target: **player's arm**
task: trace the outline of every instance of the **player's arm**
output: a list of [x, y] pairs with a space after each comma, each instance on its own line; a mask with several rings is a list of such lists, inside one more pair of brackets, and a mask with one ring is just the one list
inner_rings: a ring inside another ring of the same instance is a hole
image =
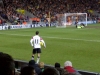
[[30, 41], [31, 46], [33, 46], [33, 37]]
[[46, 45], [44, 40], [42, 38], [41, 42], [43, 42], [45, 49], [46, 47]]
[[40, 41], [43, 42], [45, 49], [46, 47], [45, 41], [41, 38], [40, 37]]

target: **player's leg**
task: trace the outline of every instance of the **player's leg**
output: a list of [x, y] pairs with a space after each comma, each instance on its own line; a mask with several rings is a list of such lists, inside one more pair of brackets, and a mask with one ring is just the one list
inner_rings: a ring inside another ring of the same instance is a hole
[[40, 56], [41, 50], [39, 47], [37, 50], [37, 62], [38, 64], [40, 60]]
[[76, 23], [76, 29], [78, 27]]
[[36, 53], [36, 49], [33, 49], [32, 56], [32, 60], [34, 60], [34, 57]]
[[38, 64], [40, 60], [40, 53], [37, 53], [37, 62], [36, 63]]

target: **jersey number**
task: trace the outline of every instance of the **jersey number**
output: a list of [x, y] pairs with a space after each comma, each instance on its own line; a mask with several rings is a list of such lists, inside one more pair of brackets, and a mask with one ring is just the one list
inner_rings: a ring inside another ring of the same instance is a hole
[[39, 44], [39, 40], [37, 39], [35, 39], [35, 44]]

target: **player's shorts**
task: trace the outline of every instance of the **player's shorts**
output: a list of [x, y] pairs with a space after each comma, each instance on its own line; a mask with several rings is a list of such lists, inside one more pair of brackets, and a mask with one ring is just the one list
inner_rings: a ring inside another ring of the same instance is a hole
[[41, 49], [40, 48], [36, 48], [34, 49], [33, 50], [33, 54], [40, 53], [41, 53]]

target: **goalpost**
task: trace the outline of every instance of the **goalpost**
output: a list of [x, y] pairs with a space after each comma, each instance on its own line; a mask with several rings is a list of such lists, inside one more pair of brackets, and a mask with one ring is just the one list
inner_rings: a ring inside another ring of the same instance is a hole
[[55, 27], [61, 27], [74, 26], [76, 21], [77, 23], [78, 21], [78, 25], [79, 25], [83, 23], [86, 27], [87, 25], [87, 13], [66, 13], [64, 14], [59, 14], [55, 15], [57, 16], [57, 26]]

